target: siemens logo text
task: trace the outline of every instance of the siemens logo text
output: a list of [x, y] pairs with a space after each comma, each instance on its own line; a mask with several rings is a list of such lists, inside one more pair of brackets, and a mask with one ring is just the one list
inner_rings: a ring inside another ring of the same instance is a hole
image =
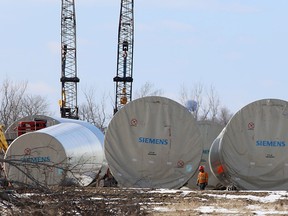
[[286, 145], [285, 141], [277, 141], [261, 140], [257, 140], [256, 142], [256, 146], [272, 147], [285, 147]]
[[27, 157], [29, 158], [24, 157], [20, 159], [22, 162], [38, 163], [50, 162], [51, 161], [49, 156], [45, 157]]
[[139, 137], [138, 140], [138, 142], [143, 143], [152, 144], [167, 145], [168, 143], [168, 139], [161, 139], [151, 138]]

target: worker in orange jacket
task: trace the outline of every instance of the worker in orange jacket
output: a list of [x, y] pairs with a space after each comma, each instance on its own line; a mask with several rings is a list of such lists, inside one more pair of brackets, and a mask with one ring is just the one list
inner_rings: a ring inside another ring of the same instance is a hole
[[199, 166], [199, 172], [197, 180], [197, 186], [201, 187], [200, 188], [200, 190], [205, 190], [205, 188], [208, 184], [208, 173], [204, 171], [204, 166]]

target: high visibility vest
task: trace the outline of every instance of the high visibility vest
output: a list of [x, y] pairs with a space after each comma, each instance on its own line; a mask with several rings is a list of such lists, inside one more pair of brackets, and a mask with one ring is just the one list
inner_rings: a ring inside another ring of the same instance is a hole
[[199, 172], [197, 181], [199, 184], [204, 183], [208, 183], [208, 173], [206, 172]]

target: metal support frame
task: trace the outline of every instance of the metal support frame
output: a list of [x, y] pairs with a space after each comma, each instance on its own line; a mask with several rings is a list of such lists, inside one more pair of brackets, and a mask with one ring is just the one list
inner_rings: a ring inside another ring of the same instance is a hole
[[77, 94], [77, 84], [80, 80], [77, 76], [76, 48], [76, 24], [75, 7], [74, 0], [62, 0], [61, 17], [61, 67], [61, 77], [60, 82], [62, 83], [61, 94], [61, 100], [59, 101], [61, 117], [64, 118], [79, 119], [78, 115]]
[[134, 35], [134, 0], [121, 0], [120, 16], [118, 34], [118, 41], [117, 64], [117, 74], [113, 80], [116, 84], [116, 96], [115, 101], [114, 114], [126, 104], [132, 100], [132, 84], [133, 80], [132, 76], [133, 74], [133, 57]]

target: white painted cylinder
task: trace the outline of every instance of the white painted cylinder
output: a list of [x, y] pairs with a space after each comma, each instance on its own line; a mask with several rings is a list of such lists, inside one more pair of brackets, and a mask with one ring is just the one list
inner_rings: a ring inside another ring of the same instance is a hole
[[200, 162], [203, 148], [203, 141], [195, 120], [185, 107], [170, 99], [156, 96], [151, 96], [138, 99], [130, 102], [122, 108], [115, 114], [108, 127], [105, 137], [104, 148], [107, 161], [113, 175], [120, 185], [125, 187], [158, 188], [178, 188], [184, 185], [192, 176], [195, 173]]
[[276, 99], [263, 99], [251, 103], [244, 107], [235, 114], [213, 143], [210, 150], [209, 159], [210, 166], [215, 176], [225, 185], [233, 184], [241, 189], [256, 190], [286, 190], [288, 187], [287, 165], [288, 161], [288, 102]]

